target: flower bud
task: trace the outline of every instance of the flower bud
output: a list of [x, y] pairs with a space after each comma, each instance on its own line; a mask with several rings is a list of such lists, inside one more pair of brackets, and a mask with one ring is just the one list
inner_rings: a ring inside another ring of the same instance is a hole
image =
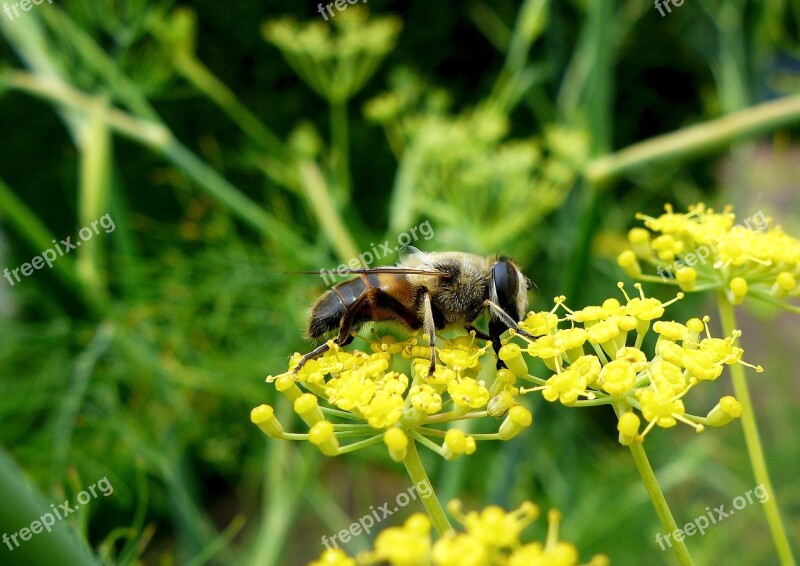
[[619, 442], [623, 445], [631, 445], [637, 437], [640, 425], [640, 420], [638, 416], [632, 412], [627, 412], [620, 416], [617, 427], [619, 434]]
[[784, 271], [779, 273], [774, 284], [773, 285], [771, 291], [774, 296], [780, 298], [785, 297], [790, 292], [796, 289], [797, 285], [795, 277], [789, 272]]
[[507, 390], [503, 390], [498, 394], [492, 397], [487, 404], [487, 415], [493, 417], [497, 418], [501, 417], [507, 413], [509, 409], [517, 404], [511, 392]]
[[692, 267], [682, 267], [677, 269], [676, 274], [676, 280], [678, 283], [681, 290], [687, 292], [694, 290], [698, 274], [697, 270]]
[[309, 441], [318, 447], [322, 453], [328, 456], [333, 456], [337, 455], [339, 446], [337, 439], [334, 433], [333, 425], [330, 421], [322, 420], [313, 425], [309, 431]]
[[619, 255], [617, 259], [617, 263], [629, 277], [636, 279], [640, 277], [642, 273], [641, 267], [635, 253], [631, 250], [626, 250]]
[[510, 440], [532, 424], [533, 418], [532, 413], [526, 408], [520, 405], [516, 405], [509, 410], [509, 414], [501, 425], [499, 431], [499, 438], [502, 440]]
[[730, 289], [728, 297], [732, 305], [736, 305], [741, 304], [748, 291], [748, 285], [745, 279], [741, 277], [736, 277], [731, 280], [729, 285]]
[[628, 232], [628, 240], [637, 257], [644, 259], [652, 256], [652, 252], [650, 246], [650, 232], [646, 229], [637, 227], [632, 229]]
[[318, 405], [317, 397], [310, 393], [303, 394], [294, 401], [294, 410], [303, 420], [310, 427], [321, 421], [325, 420], [321, 410]]
[[383, 442], [387, 447], [390, 456], [394, 461], [399, 462], [405, 459], [409, 440], [407, 434], [400, 428], [394, 427], [387, 430], [383, 436]]
[[293, 403], [302, 395], [302, 392], [294, 380], [287, 375], [284, 375], [277, 378], [275, 382], [276, 390], [282, 394], [286, 399]]
[[719, 427], [727, 425], [733, 420], [741, 415], [742, 411], [742, 406], [733, 396], [724, 396], [720, 401], [707, 415], [707, 425], [715, 427]]
[[445, 459], [450, 460], [454, 460], [466, 452], [468, 448], [467, 437], [462, 430], [453, 428], [447, 431], [442, 448]]
[[282, 439], [284, 431], [280, 423], [274, 415], [274, 409], [268, 405], [263, 404], [252, 409], [251, 414], [251, 421], [255, 424], [267, 435], [273, 438]]
[[504, 361], [513, 374], [518, 377], [524, 377], [528, 375], [528, 368], [521, 354], [521, 350], [520, 346], [514, 343], [508, 343], [500, 348], [498, 355], [502, 361]]

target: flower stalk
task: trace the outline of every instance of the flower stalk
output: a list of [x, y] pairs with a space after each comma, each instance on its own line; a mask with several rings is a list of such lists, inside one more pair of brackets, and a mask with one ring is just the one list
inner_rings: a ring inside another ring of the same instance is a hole
[[[741, 421], [745, 440], [756, 483], [764, 486], [770, 495], [769, 499], [762, 503], [776, 551], [783, 566], [795, 565], [795, 561], [782, 520], [770, 478], [762, 446], [744, 369], [740, 364], [734, 364], [730, 367], [734, 393], [742, 408]], [[716, 295], [723, 332], [729, 332], [737, 327], [734, 308], [723, 291], [717, 291]]]
[[[642, 444], [633, 441], [629, 447], [638, 471], [666, 533], [672, 533], [678, 530], [677, 525], [650, 464]], [[673, 550], [680, 563], [684, 566], [692, 565], [693, 561], [684, 541], [673, 537]]]
[[408, 444], [406, 456], [403, 460], [405, 467], [413, 485], [426, 484], [431, 487], [424, 495], [417, 490], [421, 499], [423, 505], [433, 525], [440, 537], [453, 530], [444, 510], [435, 493], [420, 458], [417, 450], [415, 441], [411, 440]]

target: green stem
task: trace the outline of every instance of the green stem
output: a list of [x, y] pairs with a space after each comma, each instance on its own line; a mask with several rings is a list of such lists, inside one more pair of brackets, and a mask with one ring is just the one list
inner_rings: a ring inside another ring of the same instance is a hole
[[[308, 246], [303, 238], [239, 190], [182, 144], [162, 122], [138, 119], [116, 108], [109, 108], [103, 115], [106, 124], [118, 133], [135, 141], [153, 150], [182, 170], [208, 194], [223, 205], [233, 214], [270, 240], [276, 247], [294, 255], [300, 250], [309, 250]], [[0, 82], [11, 88], [54, 102], [64, 107], [90, 114], [96, 107], [99, 100], [54, 77], [43, 77], [19, 71], [8, 71]]]
[[739, 138], [753, 137], [800, 121], [800, 94], [756, 105], [728, 115], [633, 144], [614, 153], [597, 158], [587, 164], [584, 173], [589, 182], [603, 184], [635, 169], [661, 162], [698, 156], [703, 153], [726, 145]]
[[[39, 251], [50, 249], [53, 245], [52, 241], [56, 238], [39, 219], [15, 193], [0, 178], [0, 216], [27, 242], [31, 249]], [[106, 305], [86, 287], [76, 273], [75, 264], [71, 257], [59, 257], [57, 261], [53, 261], [53, 270], [62, 282], [83, 301], [93, 314], [101, 318], [106, 312]]]
[[278, 136], [274, 133], [238, 99], [234, 93], [201, 63], [192, 53], [176, 57], [175, 68], [184, 78], [218, 105], [250, 139], [274, 157], [288, 160], [290, 153]]
[[[633, 442], [629, 447], [638, 471], [661, 522], [667, 534], [675, 532], [678, 528], [656, 478], [643, 447], [639, 442]], [[694, 564], [683, 539], [679, 541], [673, 536], [673, 550], [680, 563], [685, 566]]]
[[[588, 5], [587, 21], [581, 38], [586, 37], [585, 52], [591, 63], [587, 78], [584, 102], [588, 112], [592, 156], [604, 155], [610, 150], [613, 140], [613, 68], [617, 39], [613, 33], [614, 3], [608, 0], [599, 0]], [[577, 233], [570, 252], [561, 287], [566, 296], [575, 297], [581, 288], [590, 258], [591, 244], [597, 229], [600, 216], [599, 202], [603, 187], [588, 177], [581, 184], [578, 204]]]
[[406, 457], [403, 462], [413, 485], [426, 484], [432, 488], [428, 490], [428, 495], [424, 495], [417, 489], [424, 507], [431, 521], [439, 536], [443, 536], [446, 533], [453, 530], [442, 506], [433, 490], [429, 479], [420, 459], [416, 446], [416, 442], [412, 439], [409, 443]]
[[[317, 164], [312, 161], [302, 161], [298, 167], [301, 183], [308, 205], [313, 212], [322, 229], [327, 235], [340, 261], [347, 263], [358, 256], [358, 248], [336, 204]], [[369, 267], [369, 265], [362, 265], [362, 267]]]
[[[96, 566], [101, 563], [85, 542], [77, 534], [69, 522], [55, 522], [55, 526], [29, 540], [13, 537], [16, 546], [12, 546], [11, 538], [3, 547], [4, 563], [31, 564], [59, 563], [86, 566]], [[0, 491], [3, 495], [4, 503], [0, 510], [0, 532], [13, 533], [48, 514], [52, 517], [52, 513], [44, 496], [31, 483], [26, 474], [4, 448], [0, 446]], [[6, 544], [10, 547], [10, 551], [6, 551]], [[8, 556], [12, 550], [14, 556]]]
[[[78, 196], [79, 208], [78, 220], [80, 227], [87, 227], [108, 212], [110, 186], [110, 176], [113, 160], [112, 133], [103, 117], [109, 108], [106, 100], [100, 99], [96, 108], [88, 117], [78, 133], [80, 152], [80, 176]], [[90, 293], [104, 301], [108, 299], [107, 283], [104, 268], [105, 244], [98, 239], [90, 238], [77, 253], [76, 273]]]
[[344, 204], [349, 200], [351, 182], [349, 168], [349, 143], [348, 122], [346, 102], [331, 102], [330, 104], [330, 119], [332, 154], [332, 168], [336, 182], [337, 195], [339, 199], [339, 204]]
[[[770, 480], [767, 466], [763, 451], [743, 366], [739, 363], [730, 365], [734, 394], [742, 407], [741, 422], [747, 448], [756, 482], [766, 489], [770, 496], [763, 504], [764, 510], [778, 556], [783, 566], [791, 566], [795, 564], [790, 545], [783, 525], [778, 507], [775, 493]], [[733, 306], [722, 292], [718, 291], [716, 295], [723, 334], [730, 335], [736, 328], [736, 320]]]

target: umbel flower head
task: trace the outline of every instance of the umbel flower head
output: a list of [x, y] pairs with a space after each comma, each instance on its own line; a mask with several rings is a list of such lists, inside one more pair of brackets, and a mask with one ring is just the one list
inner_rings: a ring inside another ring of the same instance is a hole
[[[654, 218], [640, 213], [636, 217], [644, 221], [645, 228], [633, 228], [628, 235], [631, 248], [618, 256], [618, 263], [629, 276], [638, 280], [677, 284], [684, 291], [721, 290], [732, 304], [739, 304], [749, 295], [788, 307], [781, 299], [800, 296], [797, 280], [800, 275], [800, 241], [785, 233], [760, 211], [738, 224], [732, 208], [728, 206], [718, 213], [701, 203], [689, 207], [688, 213], [675, 213], [670, 205], [665, 206], [666, 213]], [[653, 266], [657, 275], [643, 271], [642, 263]]]
[[383, 126], [390, 146], [397, 156], [403, 174], [407, 218], [398, 219], [398, 227], [413, 220], [415, 210], [424, 211], [426, 202], [437, 202], [437, 229], [462, 231], [463, 218], [469, 217], [472, 246], [477, 250], [514, 249], [530, 230], [563, 201], [588, 156], [588, 137], [583, 131], [555, 125], [546, 126], [540, 137], [519, 139], [509, 137], [511, 122], [495, 101], [456, 111], [448, 94], [408, 70], [400, 70], [391, 76], [392, 89], [369, 101], [364, 108], [365, 117]]
[[[500, 373], [490, 386], [479, 379], [480, 359], [486, 352], [489, 342], [478, 343], [473, 333], [450, 340], [436, 348], [438, 365], [430, 376], [430, 348], [419, 344], [417, 334], [402, 342], [391, 336], [376, 337], [370, 343], [371, 352], [341, 350], [332, 340], [328, 352], [316, 359], [308, 361], [297, 373], [293, 371], [301, 358], [300, 354], [292, 355], [287, 372], [267, 378], [286, 399], [309, 428], [307, 433], [286, 433], [275, 416], [273, 408], [267, 405], [256, 407], [251, 413], [251, 420], [270, 437], [310, 441], [326, 455], [332, 456], [383, 442], [394, 461], [405, 460], [409, 442], [416, 440], [449, 460], [476, 451], [476, 440], [509, 440], [532, 424], [532, 413], [514, 400], [519, 392], [513, 385], [513, 376]], [[505, 416], [496, 433], [470, 435], [454, 425], [459, 420]]]
[[[704, 417], [687, 414], [682, 398], [702, 382], [717, 380], [726, 365], [742, 363], [743, 350], [735, 345], [738, 331], [723, 339], [712, 337], [708, 328], [708, 317], [691, 319], [684, 324], [662, 319], [666, 307], [684, 296], [680, 292], [673, 300], [663, 303], [658, 299], [645, 297], [641, 284], [637, 283], [638, 297], [630, 298], [619, 282], [626, 303], [610, 297], [599, 306], [591, 306], [575, 311], [567, 307], [563, 296], [555, 298], [555, 307], [549, 312], [530, 313], [520, 326], [532, 334], [542, 336], [533, 340], [518, 336], [527, 343], [523, 346], [510, 341], [501, 349], [500, 356], [517, 378], [533, 382], [535, 387], [519, 390], [523, 393], [539, 391], [546, 400], [572, 406], [612, 405], [618, 416], [619, 441], [624, 445], [641, 441], [654, 427], [671, 428], [681, 421], [702, 433], [705, 426], [723, 426], [741, 414], [741, 405], [732, 397], [725, 397]], [[552, 373], [547, 379], [529, 375], [523, 353], [541, 359]], [[651, 331], [658, 335], [654, 351], [651, 356], [642, 349], [644, 338]], [[555, 312], [560, 309], [566, 312], [562, 319]], [[642, 420], [646, 423], [641, 431]]]
[[357, 93], [377, 69], [381, 61], [393, 49], [401, 27], [400, 19], [393, 16], [368, 18], [366, 10], [359, 6], [351, 6], [340, 12], [335, 11], [331, 21], [325, 21], [327, 12], [321, 4], [321, 17], [315, 21], [299, 23], [288, 17], [266, 22], [262, 29], [264, 37], [281, 51], [287, 61], [308, 86], [329, 102], [342, 103]]
[[[318, 560], [312, 562], [309, 566], [361, 566], [379, 564], [395, 566], [577, 566], [579, 559], [578, 549], [572, 544], [558, 540], [561, 515], [556, 509], [548, 512], [548, 530], [545, 542], [521, 542], [522, 531], [539, 516], [538, 506], [526, 501], [518, 509], [508, 512], [497, 506], [489, 506], [482, 510], [463, 513], [461, 502], [452, 500], [448, 509], [464, 528], [461, 532], [452, 531], [431, 543], [431, 523], [424, 514], [413, 514], [401, 527], [390, 527], [379, 534], [371, 551], [364, 553], [353, 559], [340, 549], [326, 550]], [[585, 566], [607, 566], [609, 562], [606, 556], [597, 555]]]

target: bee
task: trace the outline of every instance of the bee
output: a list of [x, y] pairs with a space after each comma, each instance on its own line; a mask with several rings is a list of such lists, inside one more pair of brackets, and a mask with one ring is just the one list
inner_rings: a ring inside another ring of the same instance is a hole
[[[423, 252], [411, 246], [401, 249], [398, 266], [347, 270], [345, 274], [356, 274], [360, 277], [336, 284], [322, 295], [313, 305], [306, 335], [312, 339], [319, 339], [336, 332], [335, 344], [346, 347], [355, 338], [354, 331], [367, 322], [396, 321], [412, 330], [423, 329], [430, 347], [430, 374], [434, 372], [436, 363], [435, 344], [436, 332], [443, 329], [462, 328], [490, 341], [496, 354], [501, 347], [500, 336], [510, 327], [523, 336], [535, 338], [517, 326], [527, 310], [531, 282], [512, 259], [506, 256], [486, 257], [460, 252]], [[309, 360], [320, 356], [331, 347], [325, 342], [303, 356], [293, 371], [297, 372]], [[480, 315], [489, 311], [488, 335], [472, 325]], [[498, 356], [497, 368], [505, 367]]]

